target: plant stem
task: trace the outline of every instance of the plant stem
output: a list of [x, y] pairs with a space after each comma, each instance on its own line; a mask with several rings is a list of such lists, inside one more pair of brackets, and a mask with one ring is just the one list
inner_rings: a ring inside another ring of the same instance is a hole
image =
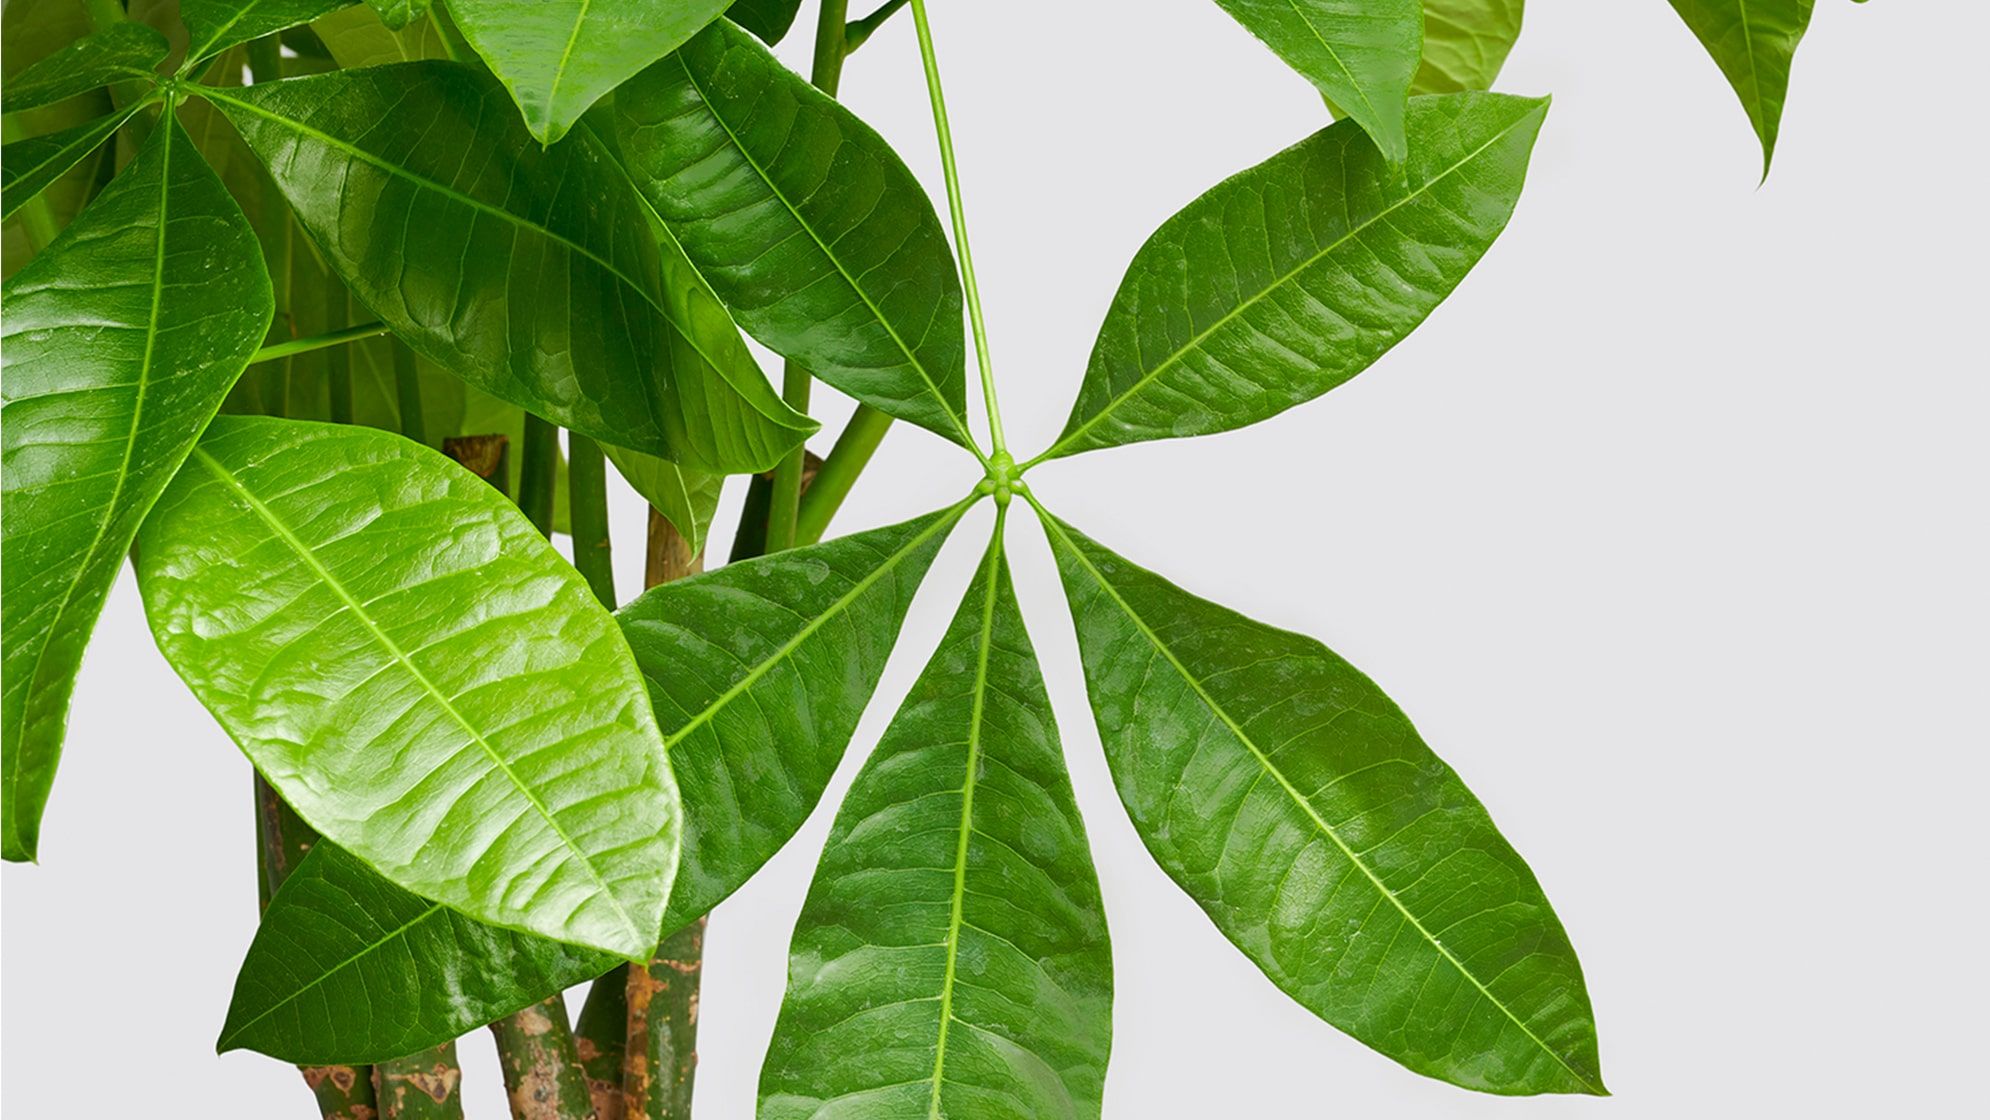
[[659, 946], [656, 956], [641, 968], [629, 967], [626, 999], [629, 1025], [624, 1070], [625, 1120], [686, 1120], [690, 1117], [696, 1061], [696, 1037], [705, 917], [666, 938]]
[[282, 79], [282, 65], [279, 36], [275, 34], [269, 34], [250, 41], [247, 45], [248, 66], [252, 82], [258, 84]]
[[563, 995], [557, 994], [489, 1025], [497, 1044], [512, 1117], [517, 1120], [598, 1120], [576, 1044], [570, 1028]]
[[552, 536], [557, 466], [557, 426], [527, 411], [524, 418], [523, 442], [517, 503], [534, 526], [545, 536]]
[[831, 520], [877, 449], [894, 420], [891, 416], [865, 405], [859, 405], [801, 498], [794, 543], [798, 545], [814, 544], [822, 538]]
[[961, 191], [946, 108], [924, 0], [910, 0], [936, 129], [966, 301], [976, 346], [976, 352], [989, 422], [993, 458], [1006, 452], [1006, 442], [995, 389], [981, 303], [968, 238]]
[[624, 1120], [625, 1112], [622, 1083], [628, 1026], [626, 988], [629, 965], [623, 963], [591, 983], [574, 1029], [577, 1052], [590, 1094], [595, 1120]]
[[865, 43], [876, 30], [906, 5], [907, 0], [887, 0], [868, 15], [848, 23], [844, 29], [845, 55], [852, 53]]
[[343, 345], [385, 334], [390, 330], [384, 323], [377, 322], [329, 330], [324, 334], [263, 346], [250, 358], [250, 365]]
[[610, 527], [607, 506], [606, 462], [602, 448], [592, 438], [570, 431], [568, 435], [568, 484], [570, 523], [575, 568], [586, 578], [597, 599], [612, 612], [617, 604], [613, 581]]
[[464, 1120], [460, 1092], [461, 1070], [457, 1059], [455, 1043], [451, 1041], [422, 1053], [377, 1064], [373, 1068], [373, 1088], [381, 1120]]
[[[353, 422], [354, 400], [350, 368], [350, 353], [343, 347], [331, 347], [325, 355], [329, 393], [329, 418], [334, 423], [349, 424]], [[328, 331], [335, 332], [346, 326], [349, 312], [348, 294], [343, 284], [331, 277], [325, 293], [325, 325]]]
[[408, 439], [424, 445], [428, 444], [415, 354], [403, 343], [395, 339], [391, 344], [401, 432]]

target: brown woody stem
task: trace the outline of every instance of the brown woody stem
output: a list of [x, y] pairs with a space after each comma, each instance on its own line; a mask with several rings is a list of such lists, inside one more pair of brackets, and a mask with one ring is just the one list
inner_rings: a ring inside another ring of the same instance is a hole
[[422, 1053], [377, 1064], [373, 1068], [373, 1086], [381, 1120], [464, 1120], [460, 1091], [461, 1074], [454, 1041]]
[[598, 1120], [562, 995], [557, 994], [489, 1025], [496, 1039], [513, 1120]]
[[686, 1120], [690, 1117], [697, 1056], [696, 1038], [705, 918], [700, 919], [661, 942], [656, 955], [644, 968], [629, 967], [626, 998], [629, 1024], [623, 1082], [626, 1120]]

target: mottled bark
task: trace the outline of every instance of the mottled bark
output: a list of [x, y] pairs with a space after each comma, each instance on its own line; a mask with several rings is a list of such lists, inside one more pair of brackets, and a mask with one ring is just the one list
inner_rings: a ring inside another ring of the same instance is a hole
[[626, 992], [628, 1025], [623, 1084], [626, 1120], [684, 1120], [691, 1115], [703, 942], [706, 920], [702, 918], [660, 943], [656, 956], [643, 968], [630, 967]]
[[627, 1034], [626, 990], [628, 965], [621, 965], [600, 977], [591, 985], [575, 1025], [576, 1048], [588, 1085], [597, 1120], [624, 1120], [625, 1114], [621, 1085]]
[[444, 453], [473, 473], [489, 482], [501, 492], [508, 493], [508, 437], [502, 434], [489, 434], [445, 438], [441, 443]]
[[693, 553], [684, 537], [653, 507], [650, 511], [645, 570], [645, 588], [652, 587], [667, 582], [703, 571], [703, 551]]
[[563, 995], [557, 994], [489, 1025], [496, 1042], [513, 1120], [598, 1120], [571, 1028]]
[[461, 1076], [454, 1041], [431, 1050], [373, 1066], [373, 1085], [381, 1120], [463, 1120], [460, 1086]]

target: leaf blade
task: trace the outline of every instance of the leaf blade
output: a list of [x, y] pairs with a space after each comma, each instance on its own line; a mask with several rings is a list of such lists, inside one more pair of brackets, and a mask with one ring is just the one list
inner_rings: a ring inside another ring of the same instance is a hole
[[1390, 163], [1402, 163], [1409, 146], [1405, 130], [1405, 103], [1423, 51], [1423, 17], [1419, 0], [1216, 0], [1221, 7], [1322, 92], [1331, 103], [1345, 107]]
[[57, 181], [79, 162], [94, 152], [127, 120], [149, 101], [139, 101], [121, 110], [55, 133], [9, 142], [0, 151], [0, 193], [0, 219], [9, 216]]
[[190, 35], [182, 72], [190, 72], [200, 63], [230, 47], [304, 23], [351, 4], [355, 0], [180, 0], [180, 13]]
[[1411, 95], [1446, 93], [1490, 89], [1521, 32], [1525, 0], [1423, 0], [1424, 26], [1423, 59], [1410, 88]]
[[1733, 88], [1759, 139], [1763, 154], [1762, 178], [1766, 181], [1779, 131], [1793, 56], [1810, 22], [1815, 0], [1671, 0], [1672, 8], [1695, 34]]
[[139, 23], [122, 21], [93, 33], [29, 67], [7, 82], [0, 96], [0, 111], [11, 113], [49, 104], [126, 79], [153, 80], [153, 70], [166, 57], [169, 49], [166, 39], [158, 31]]

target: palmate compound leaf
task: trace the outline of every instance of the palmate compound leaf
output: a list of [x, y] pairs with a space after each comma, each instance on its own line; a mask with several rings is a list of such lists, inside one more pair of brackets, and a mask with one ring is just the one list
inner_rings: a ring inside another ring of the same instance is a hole
[[665, 285], [649, 217], [617, 168], [592, 145], [564, 144], [545, 149], [525, 133], [494, 84], [468, 67], [441, 60], [366, 67], [237, 90], [206, 90], [263, 161], [327, 260], [363, 302], [413, 348], [478, 388], [601, 441], [718, 472], [766, 470], [817, 426], [781, 402], [736, 336], [713, 338], [707, 321], [684, 315], [684, 296]]
[[169, 662], [289, 804], [318, 831], [401, 886], [486, 922], [633, 957], [651, 950], [676, 863], [681, 812], [661, 738], [626, 642], [583, 580], [496, 490], [438, 453], [391, 434], [353, 426], [226, 416], [216, 421], [144, 526], [136, 549], [140, 588], [156, 640]]
[[1521, 31], [1525, 0], [1423, 0], [1423, 54], [1410, 91], [1414, 95], [1490, 89]]
[[766, 48], [738, 28], [720, 21], [617, 91], [614, 102], [616, 140], [637, 188], [748, 333], [824, 381], [891, 416], [911, 421], [968, 447], [974, 446], [965, 422], [965, 342], [960, 284], [941, 223], [922, 187], [885, 141], [846, 108], [782, 66]]
[[74, 677], [94, 623], [135, 533], [262, 340], [272, 316], [272, 296], [253, 231], [220, 182], [200, 159], [185, 131], [169, 116], [161, 120], [130, 164], [47, 249], [6, 284], [4, 339], [0, 344], [0, 524], [0, 639], [4, 640], [4, 728], [0, 730], [0, 797], [4, 797], [4, 856], [12, 860], [35, 858], [41, 818], [58, 760]]
[[51, 103], [116, 82], [132, 79], [149, 80], [155, 67], [166, 57], [169, 48], [165, 37], [151, 27], [123, 20], [77, 41], [28, 68], [7, 82], [0, 94], [0, 111], [10, 113]]
[[1390, 164], [1402, 162], [1411, 143], [1405, 130], [1405, 105], [1422, 52], [1423, 16], [1419, 0], [1217, 0], [1218, 4], [1345, 112], [1365, 131]]
[[947, 634], [843, 802], [812, 884], [791, 947], [789, 987], [761, 1076], [759, 1120], [860, 1116], [870, 1120], [1073, 1120], [1098, 1117], [1111, 1031], [1111, 959], [1099, 890], [1041, 677], [1010, 582], [998, 522], [994, 541]]
[[1672, 7], [1698, 38], [1734, 89], [1759, 139], [1763, 154], [1763, 179], [1768, 175], [1786, 97], [1793, 56], [1813, 14], [1814, 0], [1671, 0]]
[[1272, 628], [1195, 597], [1043, 514], [1070, 604], [1096, 722], [1121, 799], [1153, 857], [1229, 938], [1284, 991], [1319, 1016], [1410, 1069], [1471, 1089], [1498, 1094], [1603, 1093], [1592, 1012], [1575, 952], [1532, 873], [1458, 776], [1423, 743], [1405, 716], [1368, 678], [1311, 638]]
[[1040, 459], [1133, 442], [1217, 432], [1249, 425], [1324, 393], [1362, 371], [1417, 326], [1459, 283], [1502, 231], [1520, 194], [1532, 145], [1549, 103], [1484, 92], [1412, 98], [1409, 113], [1410, 156], [1402, 167], [1388, 168], [1352, 122], [1339, 122], [1217, 186], [1165, 222], [1134, 257], [1101, 329], [1073, 411], [1060, 438]]

